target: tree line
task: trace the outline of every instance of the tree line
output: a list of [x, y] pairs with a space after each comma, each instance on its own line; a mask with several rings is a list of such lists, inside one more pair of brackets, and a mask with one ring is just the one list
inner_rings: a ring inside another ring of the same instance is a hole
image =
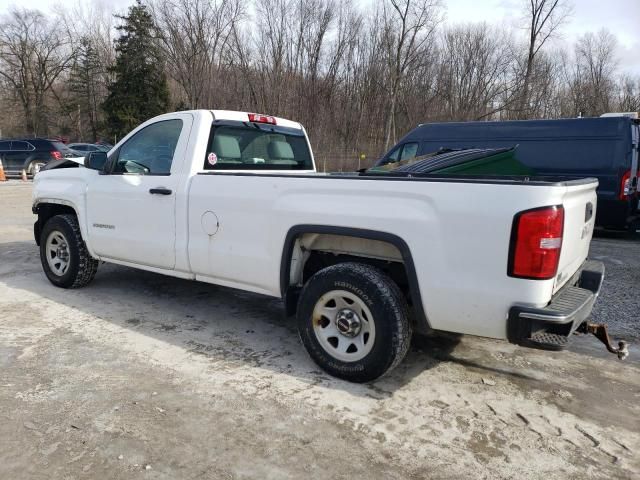
[[332, 0], [137, 0], [123, 16], [93, 7], [86, 11], [78, 8], [48, 16], [36, 10], [13, 7], [0, 20], [0, 129], [3, 135], [65, 136], [77, 141], [116, 140], [145, 119], [166, 111], [202, 108], [229, 109], [265, 113], [297, 120], [305, 125], [317, 155], [331, 168], [354, 167], [335, 163], [339, 158], [356, 158], [362, 151], [371, 161], [418, 123], [434, 121], [550, 118], [600, 115], [609, 111], [640, 111], [640, 76], [627, 74], [616, 58], [617, 38], [607, 30], [584, 33], [570, 50], [556, 49], [550, 40], [559, 35], [572, 9], [567, 0], [522, 0], [521, 29], [483, 23], [445, 24], [446, 2], [439, 0], [376, 0], [365, 4]]

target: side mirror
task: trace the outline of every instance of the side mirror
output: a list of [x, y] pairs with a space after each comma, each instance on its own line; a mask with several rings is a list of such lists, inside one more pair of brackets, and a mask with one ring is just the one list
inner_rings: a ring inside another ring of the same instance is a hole
[[85, 156], [84, 165], [87, 168], [95, 170], [102, 171], [107, 161], [107, 156], [106, 152], [96, 151], [92, 151]]

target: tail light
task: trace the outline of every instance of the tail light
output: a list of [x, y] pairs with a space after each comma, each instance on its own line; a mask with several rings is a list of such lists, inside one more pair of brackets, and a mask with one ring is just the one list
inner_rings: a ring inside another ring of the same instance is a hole
[[631, 183], [630, 179], [631, 175], [631, 170], [625, 172], [622, 178], [620, 187], [619, 198], [621, 200], [626, 200], [631, 193]]
[[564, 208], [560, 206], [552, 206], [520, 212], [515, 216], [513, 226], [509, 260], [508, 275], [512, 277], [531, 279], [546, 280], [553, 278], [557, 273], [563, 237], [564, 217]]
[[63, 158], [63, 157], [60, 151], [55, 150], [50, 152], [51, 156], [55, 159], [53, 160], [59, 160]]
[[269, 124], [276, 125], [276, 118], [272, 116], [260, 114], [253, 113], [249, 113], [248, 116], [250, 122], [259, 123], [265, 123]]

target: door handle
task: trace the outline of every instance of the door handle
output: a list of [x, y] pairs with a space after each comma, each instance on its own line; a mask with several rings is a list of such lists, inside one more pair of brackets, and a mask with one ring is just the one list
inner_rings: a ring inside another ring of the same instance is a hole
[[151, 188], [149, 191], [150, 194], [169, 195], [173, 192], [171, 191], [173, 190], [162, 187], [158, 187], [154, 188]]

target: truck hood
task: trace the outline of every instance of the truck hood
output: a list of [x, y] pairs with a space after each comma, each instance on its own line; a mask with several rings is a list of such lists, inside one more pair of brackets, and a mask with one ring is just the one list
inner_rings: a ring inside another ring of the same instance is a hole
[[84, 157], [68, 157], [58, 160], [54, 160], [48, 163], [40, 169], [40, 171], [51, 170], [61, 168], [74, 168], [80, 166], [84, 166]]

